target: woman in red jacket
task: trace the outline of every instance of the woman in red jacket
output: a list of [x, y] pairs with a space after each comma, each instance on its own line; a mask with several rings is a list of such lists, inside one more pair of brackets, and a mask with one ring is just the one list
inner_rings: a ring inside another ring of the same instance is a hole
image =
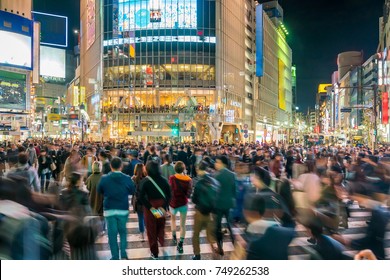
[[[188, 199], [191, 195], [192, 191], [192, 179], [188, 176], [184, 174], [186, 167], [184, 163], [180, 161], [176, 162], [174, 169], [175, 169], [176, 174], [169, 177], [169, 184], [171, 188], [172, 197], [170, 202], [171, 222], [171, 226], [173, 241], [175, 245], [177, 244], [177, 250], [181, 255], [183, 252], [183, 243], [185, 238], [186, 226], [185, 224], [187, 215], [188, 207]], [[176, 214], [180, 212], [180, 239], [179, 243], [177, 243], [176, 230]]]

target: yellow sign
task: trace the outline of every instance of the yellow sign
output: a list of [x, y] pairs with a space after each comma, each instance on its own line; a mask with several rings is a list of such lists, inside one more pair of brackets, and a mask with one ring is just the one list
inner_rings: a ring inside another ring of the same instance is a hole
[[131, 58], [135, 58], [135, 54], [136, 56], [135, 51], [135, 45], [131, 44], [130, 43], [129, 54]]
[[318, 93], [327, 93], [327, 89], [328, 87], [332, 87], [332, 84], [319, 84], [318, 89]]
[[51, 121], [57, 121], [61, 120], [61, 116], [58, 114], [48, 114], [48, 120]]
[[86, 102], [86, 91], [85, 87], [80, 87], [80, 103], [83, 103], [85, 106]]
[[279, 94], [278, 93], [279, 108], [283, 110], [286, 110], [285, 90], [285, 65], [281, 59], [278, 59], [278, 72], [279, 70], [278, 77], [279, 83], [278, 92]]
[[36, 98], [36, 104], [43, 105], [47, 104], [46, 103], [46, 99], [45, 98], [37, 97]]
[[75, 106], [78, 106], [79, 104], [79, 90], [78, 86], [74, 86], [73, 89], [73, 104], [71, 105]]

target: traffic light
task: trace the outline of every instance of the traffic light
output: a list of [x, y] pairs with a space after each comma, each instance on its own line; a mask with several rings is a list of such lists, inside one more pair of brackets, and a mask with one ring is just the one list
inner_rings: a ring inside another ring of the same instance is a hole
[[180, 130], [179, 123], [179, 119], [177, 118], [174, 119], [174, 124], [172, 128], [172, 136], [177, 137], [179, 137], [179, 128]]
[[235, 134], [238, 134], [239, 132], [238, 128], [235, 128]]
[[179, 129], [177, 127], [173, 127], [172, 130], [172, 136], [177, 137], [179, 136]]

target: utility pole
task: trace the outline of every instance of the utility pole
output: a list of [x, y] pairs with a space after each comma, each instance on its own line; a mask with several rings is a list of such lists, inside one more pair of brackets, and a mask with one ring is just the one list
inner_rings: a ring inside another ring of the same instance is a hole
[[373, 111], [374, 123], [373, 140], [373, 153], [376, 148], [377, 136], [377, 98], [378, 88], [376, 84], [374, 84], [373, 87]]
[[84, 141], [84, 115], [81, 111], [85, 109], [85, 107], [84, 103], [81, 103], [80, 108], [79, 106], [79, 111], [81, 118], [81, 140], [83, 144]]
[[41, 120], [42, 125], [41, 129], [42, 133], [42, 140], [44, 137], [44, 126], [45, 122], [44, 117], [44, 109], [45, 111], [44, 107], [42, 110], [42, 122]]

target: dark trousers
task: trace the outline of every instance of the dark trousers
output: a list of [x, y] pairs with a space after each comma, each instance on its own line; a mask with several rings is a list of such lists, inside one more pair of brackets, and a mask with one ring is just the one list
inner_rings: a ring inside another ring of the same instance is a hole
[[[159, 253], [158, 242], [163, 248], [164, 244], [165, 225], [166, 221], [165, 217], [160, 218], [158, 219], [154, 217], [150, 210], [144, 207], [144, 217], [145, 221], [148, 240], [150, 249], [152, 254], [157, 257]], [[156, 200], [150, 200], [150, 202], [155, 209], [162, 207], [166, 202], [162, 199], [158, 199]]]
[[232, 229], [230, 222], [229, 215], [230, 209], [223, 210], [219, 209], [217, 209], [215, 214], [216, 232], [216, 236], [218, 248], [222, 249], [223, 245], [223, 241], [222, 224], [222, 218], [225, 217], [226, 219], [227, 225], [230, 235], [232, 241], [234, 244], [234, 237]]

